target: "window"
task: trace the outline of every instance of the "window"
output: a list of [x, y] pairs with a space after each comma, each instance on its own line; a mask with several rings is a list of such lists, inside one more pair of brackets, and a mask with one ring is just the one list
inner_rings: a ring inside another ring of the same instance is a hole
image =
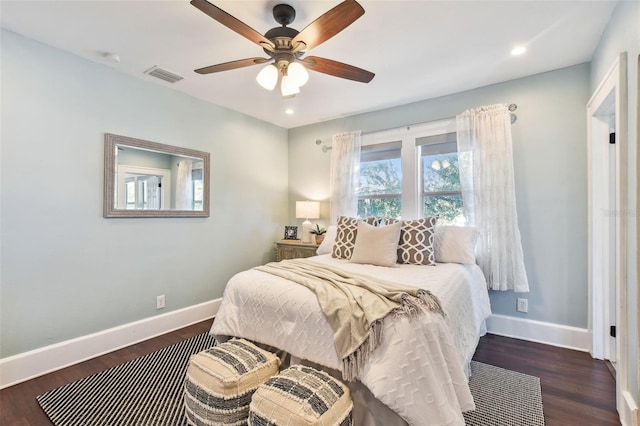
[[358, 197], [358, 217], [382, 217], [399, 218], [401, 214], [402, 200], [401, 201], [402, 187], [401, 142], [394, 142], [372, 145], [362, 147], [360, 162], [360, 175]]
[[440, 121], [405, 127], [363, 135], [360, 169], [360, 186], [358, 192], [358, 216], [369, 217], [415, 218], [438, 214], [442, 224], [464, 224], [462, 197], [459, 175], [455, 126], [455, 119]]
[[439, 223], [451, 225], [461, 225], [465, 223], [458, 164], [458, 158], [455, 133], [448, 133], [439, 135], [417, 138], [416, 143], [419, 147], [421, 159], [420, 163], [421, 195], [422, 216], [427, 216], [439, 214]]

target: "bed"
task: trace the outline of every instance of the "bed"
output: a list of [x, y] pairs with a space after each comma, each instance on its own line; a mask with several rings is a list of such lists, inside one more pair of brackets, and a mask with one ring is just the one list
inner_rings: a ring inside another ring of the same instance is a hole
[[[347, 382], [354, 401], [354, 425], [464, 425], [462, 413], [475, 408], [468, 386], [469, 365], [480, 336], [485, 332], [485, 320], [491, 313], [485, 279], [479, 267], [474, 264], [439, 263], [435, 266], [403, 264], [384, 266], [355, 263], [323, 254], [304, 260], [308, 262], [428, 290], [438, 298], [446, 316], [429, 311], [414, 319], [391, 315], [382, 322], [382, 342], [370, 356], [356, 381]], [[342, 379], [343, 365], [336, 352], [332, 330], [319, 305], [315, 294], [305, 287], [275, 275], [251, 268], [232, 277], [226, 286], [221, 304], [210, 332], [222, 342], [232, 336], [244, 338], [279, 351], [286, 363], [302, 363], [318, 367]]]

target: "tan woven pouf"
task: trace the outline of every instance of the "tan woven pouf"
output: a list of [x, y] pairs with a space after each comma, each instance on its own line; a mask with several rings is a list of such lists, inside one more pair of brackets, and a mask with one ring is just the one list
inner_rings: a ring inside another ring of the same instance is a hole
[[187, 423], [191, 425], [246, 425], [252, 395], [258, 386], [277, 373], [280, 361], [275, 355], [261, 349], [245, 339], [234, 339], [191, 356], [187, 370], [184, 388], [184, 401]]
[[353, 405], [348, 388], [344, 384], [325, 373], [312, 368], [299, 365], [294, 365], [268, 380], [257, 389], [251, 400], [248, 424], [253, 426], [274, 425], [280, 426], [289, 425], [303, 426], [310, 425], [337, 426], [351, 426]]

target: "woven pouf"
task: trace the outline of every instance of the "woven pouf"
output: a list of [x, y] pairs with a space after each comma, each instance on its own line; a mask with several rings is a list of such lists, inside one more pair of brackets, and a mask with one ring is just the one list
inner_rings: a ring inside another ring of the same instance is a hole
[[335, 426], [351, 426], [353, 405], [348, 388], [344, 384], [325, 373], [312, 368], [299, 365], [294, 365], [268, 380], [256, 390], [251, 400], [248, 425], [259, 426], [276, 426], [293, 425], [297, 426], [312, 425]]
[[278, 372], [280, 361], [275, 355], [261, 349], [245, 339], [234, 339], [191, 356], [187, 370], [184, 388], [184, 404], [187, 423], [191, 425], [246, 425], [252, 395], [256, 388]]

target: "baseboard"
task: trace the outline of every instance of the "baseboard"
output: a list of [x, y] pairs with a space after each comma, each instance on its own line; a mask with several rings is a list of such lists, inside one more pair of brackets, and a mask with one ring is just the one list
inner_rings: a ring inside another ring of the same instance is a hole
[[591, 333], [586, 329], [532, 320], [500, 315], [493, 315], [488, 318], [487, 323], [488, 333], [530, 341], [586, 352], [590, 351], [591, 343]]
[[618, 401], [618, 411], [620, 419], [622, 426], [638, 426], [638, 408], [631, 394], [627, 391], [623, 391], [621, 397]]
[[[103, 331], [30, 351], [0, 360], [0, 389], [7, 387], [104, 354], [213, 317], [220, 306], [221, 298], [212, 301], [170, 312]], [[590, 333], [585, 329], [500, 315], [492, 315], [487, 321], [487, 328], [489, 333], [583, 351], [589, 351], [591, 340]]]
[[5, 358], [0, 360], [0, 389], [5, 388], [48, 373], [110, 352], [214, 317], [220, 307], [221, 298], [211, 301], [170, 312], [84, 336]]

